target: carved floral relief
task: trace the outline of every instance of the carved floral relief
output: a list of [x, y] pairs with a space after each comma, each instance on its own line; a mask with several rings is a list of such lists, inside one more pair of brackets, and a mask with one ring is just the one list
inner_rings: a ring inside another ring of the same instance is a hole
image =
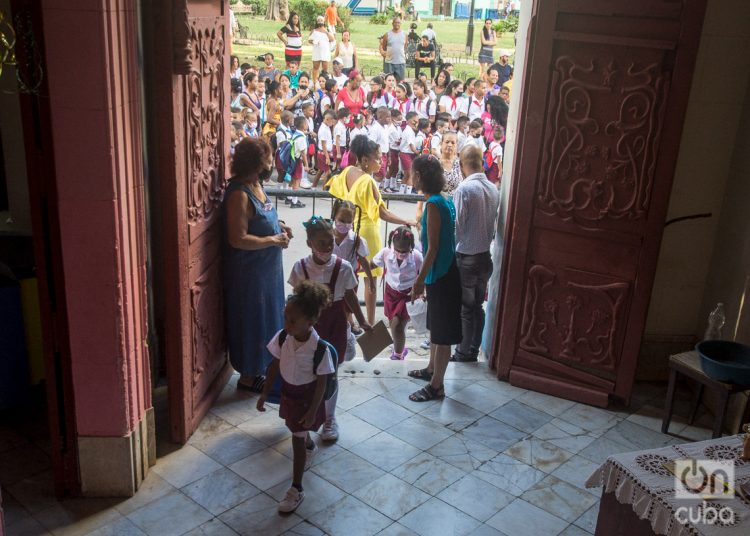
[[224, 117], [223, 113], [225, 100], [224, 67], [225, 42], [223, 36], [224, 30], [222, 25], [216, 24], [214, 19], [194, 19], [190, 23], [191, 69], [186, 78], [186, 95], [189, 103], [187, 123], [188, 131], [188, 164], [189, 182], [187, 206], [189, 224], [194, 225], [209, 219], [220, 204], [225, 184], [223, 151], [224, 143]]
[[574, 272], [580, 276], [573, 278], [570, 272], [557, 273], [543, 265], [533, 265], [529, 271], [525, 301], [520, 347], [527, 351], [563, 362], [573, 362], [590, 367], [610, 371], [616, 370], [618, 351], [616, 347], [620, 339], [619, 334], [625, 329], [627, 300], [629, 285], [624, 282], [614, 282], [603, 284], [596, 282], [586, 282], [582, 272]]
[[623, 55], [595, 57], [588, 51], [573, 55], [561, 55], [555, 62], [551, 80], [550, 107], [544, 145], [545, 149], [538, 188], [538, 205], [541, 212], [577, 222], [586, 228], [608, 220], [637, 220], [646, 218], [650, 202], [669, 79], [657, 55], [652, 63], [636, 62]]

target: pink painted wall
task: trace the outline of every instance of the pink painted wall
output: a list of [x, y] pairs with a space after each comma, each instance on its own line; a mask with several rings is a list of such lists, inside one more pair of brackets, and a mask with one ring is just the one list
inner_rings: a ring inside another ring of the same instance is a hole
[[72, 360], [74, 392], [78, 433], [82, 436], [122, 436], [130, 432], [151, 404], [148, 354], [145, 346], [147, 311], [145, 265], [144, 203], [136, 51], [135, 0], [46, 0], [43, 10], [54, 144]]

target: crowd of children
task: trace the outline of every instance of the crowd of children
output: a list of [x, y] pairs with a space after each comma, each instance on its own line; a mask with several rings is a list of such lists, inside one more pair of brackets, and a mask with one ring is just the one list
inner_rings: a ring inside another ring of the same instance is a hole
[[500, 170], [512, 81], [512, 70], [492, 66], [483, 78], [470, 78], [465, 81], [452, 79], [453, 68], [448, 63], [431, 82], [423, 72], [411, 84], [392, 73], [375, 76], [361, 86], [365, 97], [360, 113], [354, 114], [345, 104], [344, 89], [349, 80], [361, 76], [356, 70], [336, 77], [323, 71], [315, 81], [293, 61], [282, 71], [274, 67], [271, 53], [257, 57], [263, 65], [259, 68], [247, 63], [232, 71], [237, 78], [231, 78], [232, 147], [244, 137], [266, 136], [276, 153], [277, 180], [280, 186], [292, 190], [283, 199], [292, 209], [306, 206], [293, 193], [299, 189], [315, 188], [337, 171], [355, 162], [355, 158], [348, 150], [351, 140], [360, 135], [368, 136], [380, 145], [383, 163], [375, 177], [384, 192], [412, 194], [411, 161], [420, 154], [440, 155], [440, 140], [447, 130], [458, 134], [458, 152], [467, 144], [476, 144], [484, 152], [487, 175], [494, 183], [500, 180]]

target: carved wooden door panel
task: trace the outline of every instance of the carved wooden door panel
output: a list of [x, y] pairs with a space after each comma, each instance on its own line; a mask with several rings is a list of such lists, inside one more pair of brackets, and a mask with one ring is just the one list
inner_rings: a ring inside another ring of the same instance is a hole
[[508, 378], [512, 384], [604, 407], [611, 396], [629, 399], [651, 291], [706, 0], [561, 0], [535, 2], [521, 97], [519, 134], [510, 195], [508, 245], [505, 251], [498, 329], [493, 354], [499, 377]]
[[228, 163], [226, 159], [229, 113], [228, 103], [229, 89], [227, 74], [229, 37], [228, 16], [223, 1], [173, 0], [172, 10], [173, 64], [171, 101], [172, 105], [171, 123], [174, 148], [174, 181], [165, 181], [162, 190], [162, 202], [171, 204], [164, 216], [165, 271], [167, 283], [174, 292], [166, 300], [165, 346], [169, 395], [171, 436], [173, 440], [184, 442], [196, 428], [223, 386], [230, 372], [225, 347], [221, 268], [221, 222], [220, 211]]

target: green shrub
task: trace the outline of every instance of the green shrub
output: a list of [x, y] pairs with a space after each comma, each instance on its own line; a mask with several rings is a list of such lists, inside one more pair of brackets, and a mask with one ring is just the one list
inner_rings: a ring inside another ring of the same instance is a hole
[[370, 17], [369, 22], [370, 24], [374, 24], [383, 25], [388, 24], [395, 17], [396, 13], [395, 9], [389, 5], [384, 12], [375, 14]]
[[241, 0], [241, 4], [248, 6], [254, 6], [255, 10], [255, 14], [261, 15], [265, 15], [268, 9], [268, 0]]
[[[300, 18], [300, 24], [302, 29], [313, 30], [317, 16], [323, 16], [327, 7], [330, 5], [330, 1], [322, 0], [290, 0], [289, 5], [290, 12], [296, 12]], [[338, 6], [338, 11], [339, 17], [344, 25], [339, 24], [336, 29], [339, 33], [346, 29], [351, 30], [353, 23], [352, 14], [350, 8]]]
[[508, 33], [512, 34], [517, 32], [519, 23], [518, 18], [514, 16], [510, 16], [505, 19], [498, 21], [493, 27], [498, 34]]
[[238, 2], [238, 0], [229, 0], [229, 4], [232, 5], [236, 5]]

